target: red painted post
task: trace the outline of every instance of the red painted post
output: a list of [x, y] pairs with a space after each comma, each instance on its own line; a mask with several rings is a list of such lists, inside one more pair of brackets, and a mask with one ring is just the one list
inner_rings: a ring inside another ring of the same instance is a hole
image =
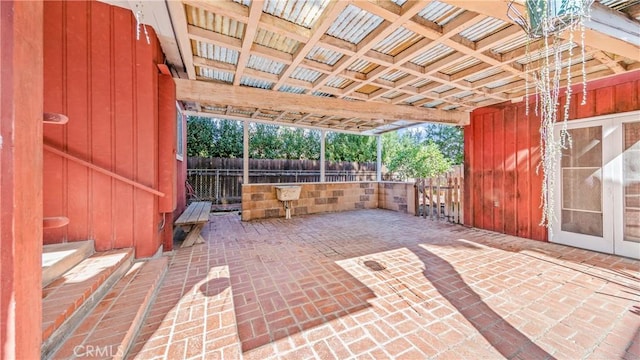
[[43, 153], [42, 144], [43, 108], [43, 1], [0, 1], [0, 95], [0, 195], [0, 359], [35, 359], [40, 357], [41, 333], [41, 273], [43, 204], [42, 199], [42, 177]]

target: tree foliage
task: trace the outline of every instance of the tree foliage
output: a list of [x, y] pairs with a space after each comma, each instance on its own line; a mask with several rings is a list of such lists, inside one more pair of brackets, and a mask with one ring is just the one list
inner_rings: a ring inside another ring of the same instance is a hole
[[209, 157], [213, 157], [215, 147], [214, 134], [215, 125], [210, 119], [203, 117], [189, 117], [187, 123], [187, 156]]
[[[434, 124], [426, 124], [421, 127], [413, 128], [399, 132], [386, 133], [382, 136], [383, 146], [383, 162], [391, 172], [398, 174], [403, 179], [434, 176], [446, 171], [454, 164], [460, 164], [463, 160], [463, 147], [462, 130], [456, 127]], [[249, 154], [252, 159], [307, 159], [316, 160], [320, 158], [320, 131], [256, 123], [251, 123], [250, 128], [250, 139]], [[187, 156], [236, 158], [243, 156], [243, 124], [237, 121], [205, 118], [201, 117], [190, 117], [188, 121], [187, 134]], [[376, 160], [377, 137], [331, 132], [327, 132], [326, 141], [326, 160], [333, 161], [371, 162]]]
[[249, 146], [249, 154], [250, 158], [259, 159], [276, 159], [281, 158], [281, 150], [284, 146], [283, 140], [279, 135], [279, 127], [275, 125], [259, 124], [253, 124], [250, 129]]
[[284, 144], [281, 150], [281, 158], [288, 159], [317, 160], [320, 158], [320, 132], [298, 128], [282, 128], [287, 130], [283, 131], [282, 136]]
[[[250, 138], [249, 151], [249, 157], [259, 159], [320, 159], [320, 135], [318, 131], [256, 123], [251, 123], [249, 131]], [[212, 119], [204, 117], [189, 117], [187, 124], [187, 156], [236, 158], [243, 157], [243, 124], [238, 121], [219, 119]]]
[[460, 127], [438, 124], [426, 124], [416, 129], [421, 142], [427, 144], [430, 142], [436, 144], [442, 154], [447, 158], [455, 165], [462, 164], [464, 159], [464, 149], [463, 132]]
[[425, 144], [417, 133], [406, 132], [402, 134], [395, 132], [383, 135], [383, 161], [389, 171], [395, 174], [402, 180], [414, 178], [435, 176], [443, 173], [449, 170], [452, 164], [450, 160], [444, 156], [437, 145], [431, 141]]
[[243, 128], [242, 124], [236, 121], [224, 120], [219, 120], [217, 121], [213, 121], [214, 127], [214, 145], [211, 157], [239, 158], [243, 156]]
[[332, 161], [342, 161], [365, 162], [376, 161], [376, 138], [371, 136], [366, 136], [333, 132], [326, 135], [326, 159]]

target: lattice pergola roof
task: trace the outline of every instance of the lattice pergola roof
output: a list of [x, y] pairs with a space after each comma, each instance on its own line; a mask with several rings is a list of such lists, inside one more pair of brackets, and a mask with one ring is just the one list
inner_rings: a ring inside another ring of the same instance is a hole
[[[296, 0], [267, 0], [205, 1], [183, 0], [166, 2], [183, 64], [174, 64], [178, 97], [192, 113], [209, 114], [230, 118], [367, 133], [381, 133], [425, 121], [462, 124], [468, 121], [468, 112], [475, 108], [507, 101], [518, 101], [525, 93], [527, 62], [530, 71], [538, 66], [537, 59], [526, 56], [527, 38], [522, 30], [507, 18], [507, 0], [481, 1], [426, 1], [386, 0], [364, 1]], [[587, 79], [595, 79], [640, 69], [640, 40], [608, 35], [597, 30], [586, 29]], [[640, 1], [608, 0], [595, 4], [594, 14], [604, 11], [611, 21], [624, 22], [637, 32]], [[573, 49], [574, 62], [579, 57], [578, 44], [564, 44], [565, 56]], [[541, 46], [540, 41], [528, 44], [533, 53]], [[580, 67], [572, 75], [581, 80]]]

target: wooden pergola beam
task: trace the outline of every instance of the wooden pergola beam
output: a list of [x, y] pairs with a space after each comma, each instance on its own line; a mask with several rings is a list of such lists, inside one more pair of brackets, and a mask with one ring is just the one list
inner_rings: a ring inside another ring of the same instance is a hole
[[[520, 30], [515, 26], [508, 27], [475, 43], [465, 44], [458, 34], [461, 30], [487, 17], [468, 10], [446, 26], [440, 36], [430, 35], [434, 30], [425, 25], [415, 24], [419, 27], [413, 30], [422, 29], [422, 33], [428, 40], [431, 36], [433, 41], [421, 49], [416, 55], [433, 47], [438, 44], [444, 44], [458, 51], [427, 67], [422, 68], [416, 75], [417, 77], [431, 80], [439, 83], [456, 87], [465, 90], [470, 90], [469, 86], [454, 78], [442, 76], [438, 71], [450, 65], [455, 61], [462, 61], [469, 58], [477, 58], [484, 62], [479, 66], [490, 67], [499, 67], [513, 75], [522, 75], [521, 71], [490, 56], [485, 50], [499, 43], [513, 39], [520, 35]], [[397, 69], [406, 71], [406, 61], [400, 57], [401, 53], [394, 60], [394, 64], [388, 67], [388, 70]], [[389, 18], [395, 18], [395, 14], [389, 10], [377, 12]], [[386, 92], [381, 92], [371, 99], [383, 96]], [[488, 95], [500, 100], [495, 94]], [[357, 88], [354, 83], [352, 89]], [[388, 71], [384, 70], [381, 75]], [[425, 28], [429, 29], [424, 33]], [[415, 23], [416, 19], [411, 19]]]
[[[360, 135], [363, 131], [359, 130], [348, 130], [332, 125], [324, 126], [320, 126], [317, 124], [294, 124], [290, 121], [286, 121], [281, 118], [277, 118], [272, 120], [269, 120], [258, 118], [253, 119], [249, 117], [243, 116], [241, 114], [229, 115], [223, 113], [219, 113], [204, 111], [184, 111], [183, 114], [190, 116], [194, 116], [207, 117], [217, 119], [224, 119], [244, 122], [249, 121], [249, 122], [285, 126], [293, 126], [301, 128], [316, 130], [324, 130], [343, 133], [356, 134]], [[370, 130], [369, 128], [364, 131]]]
[[250, 56], [250, 52], [258, 27], [258, 21], [262, 13], [262, 9], [264, 4], [264, 0], [253, 0], [250, 7], [246, 26], [244, 32], [241, 49], [237, 63], [236, 68], [233, 85], [239, 85], [245, 68]]
[[[237, 86], [243, 74], [250, 77], [274, 83], [273, 91], [286, 85], [299, 87], [305, 91], [320, 91], [337, 97], [362, 100], [368, 103], [398, 104], [416, 95], [424, 96], [424, 100], [414, 101], [411, 105], [420, 108], [423, 103], [438, 99], [445, 102], [437, 107], [457, 106], [470, 107], [469, 102], [455, 97], [462, 92], [470, 91], [488, 98], [485, 102], [499, 102], [509, 99], [526, 77], [528, 70], [515, 61], [526, 56], [523, 47], [504, 53], [492, 53], [491, 49], [523, 35], [522, 30], [516, 25], [507, 26], [475, 42], [461, 36], [459, 32], [489, 16], [510, 22], [506, 14], [508, 0], [442, 0], [464, 10], [443, 27], [416, 14], [430, 2], [426, 0], [409, 1], [400, 6], [390, 0], [331, 1], [311, 28], [262, 12], [258, 3], [248, 6], [229, 0], [208, 1], [198, 0], [182, 0], [168, 3], [171, 8], [184, 10], [184, 3], [245, 24], [245, 33], [242, 39], [238, 39], [192, 25], [185, 23], [188, 48], [180, 49], [186, 53], [187, 70], [194, 74], [197, 67], [206, 67], [221, 70], [235, 75], [233, 83]], [[355, 6], [383, 18], [383, 22], [363, 39], [358, 45], [327, 35], [326, 32], [348, 5]], [[623, 51], [603, 51], [587, 41], [587, 52], [616, 73], [624, 73], [639, 67], [638, 63], [628, 64], [622, 61], [632, 45], [634, 55], [629, 59], [636, 60], [640, 47], [629, 44], [615, 49]], [[393, 55], [376, 52], [372, 48], [401, 26], [425, 38]], [[236, 65], [191, 55], [191, 39], [239, 51], [240, 55]], [[253, 38], [258, 29], [270, 31], [302, 43], [293, 54], [255, 43]], [[414, 65], [410, 60], [440, 43], [453, 49], [453, 53], [427, 66]], [[246, 68], [250, 55], [260, 56], [284, 64], [284, 70], [277, 74], [258, 69]], [[341, 53], [343, 58], [331, 65], [305, 58], [315, 45]], [[311, 82], [290, 78], [291, 73], [301, 67], [315, 70], [322, 74], [317, 80]], [[449, 66], [471, 58], [479, 60], [478, 64], [461, 71], [445, 74], [441, 71]], [[369, 61], [378, 67], [364, 74], [348, 70], [349, 66], [358, 59]], [[502, 72], [474, 82], [465, 80], [469, 75], [499, 68]], [[339, 88], [326, 86], [328, 80], [336, 76], [354, 81]], [[596, 4], [614, 16], [623, 16], [625, 20], [622, 24], [639, 24], [636, 20], [630, 19], [624, 14]], [[490, 90], [484, 86], [497, 80], [507, 80], [511, 86]], [[396, 81], [380, 79], [396, 71], [404, 72], [409, 75]], [[439, 95], [431, 90], [446, 84], [455, 88]], [[422, 80], [431, 82], [420, 87], [410, 85]], [[604, 36], [600, 32], [588, 30], [596, 36]], [[209, 81], [209, 79], [195, 75], [195, 79]], [[364, 86], [362, 92], [357, 91]]]
[[[585, 45], [594, 48], [626, 57], [630, 59], [637, 59], [640, 49], [639, 47], [631, 43], [616, 37], [611, 36], [595, 30], [587, 28], [585, 31]], [[482, 1], [476, 0], [443, 0], [443, 2], [468, 10], [473, 11], [497, 18], [507, 22], [513, 23], [507, 15], [509, 0]], [[611, 15], [611, 18], [601, 21], [611, 22], [626, 23], [630, 20], [622, 14]], [[522, 14], [524, 10], [522, 5], [518, 4], [514, 4]], [[596, 19], [592, 18], [593, 21], [599, 20], [599, 12], [595, 13]], [[599, 4], [595, 4], [597, 9]]]
[[182, 56], [183, 63], [189, 79], [196, 79], [195, 68], [193, 64], [193, 55], [190, 40], [188, 34], [188, 25], [183, 4], [179, 1], [168, 1], [167, 6], [172, 20], [178, 46]]
[[313, 49], [324, 34], [329, 28], [333, 22], [347, 6], [347, 2], [342, 1], [338, 2], [331, 2], [325, 9], [313, 28], [312, 35], [304, 45], [298, 49], [290, 65], [280, 74], [279, 79], [274, 87], [276, 90], [283, 86], [297, 66], [304, 60], [307, 53]]
[[[314, 83], [314, 91], [324, 85], [329, 78], [338, 74], [347, 68], [360, 57], [371, 50], [380, 40], [384, 39], [400, 27], [407, 21], [422, 10], [426, 6], [428, 2], [424, 0], [417, 0], [419, 1], [407, 2], [401, 9], [401, 14], [395, 14], [398, 16], [389, 16], [375, 29], [364, 38], [357, 46], [357, 50], [354, 55], [345, 60], [335, 67], [334, 72], [329, 76], [325, 76], [321, 81]], [[368, 5], [368, 1], [356, 4], [364, 8]], [[390, 57], [389, 65], [393, 64], [394, 58]], [[376, 8], [381, 9], [377, 4]]]
[[624, 12], [632, 18], [638, 18], [636, 17], [640, 16], [640, 4], [635, 4], [637, 5], [633, 5], [625, 9]]
[[[486, 17], [473, 12], [466, 12], [446, 27], [442, 35], [434, 40], [427, 38], [423, 39], [410, 47], [406, 49], [395, 57], [394, 64], [378, 74], [374, 76], [367, 76], [367, 80], [362, 83], [361, 85], [369, 84], [379, 77], [393, 70], [404, 70], [402, 66], [403, 65], [420, 54], [438, 45], [443, 43], [450, 38], [466, 28], [480, 21]], [[383, 95], [388, 92], [382, 92], [379, 96]]]
[[222, 104], [233, 107], [250, 107], [259, 109], [309, 113], [335, 116], [343, 118], [358, 118], [368, 120], [401, 120], [455, 124], [461, 125], [469, 122], [469, 114], [465, 112], [453, 111], [446, 111], [389, 104], [380, 102], [368, 102], [350, 101], [341, 99], [294, 94], [258, 89], [182, 79], [175, 79], [177, 100], [194, 102], [204, 104]]

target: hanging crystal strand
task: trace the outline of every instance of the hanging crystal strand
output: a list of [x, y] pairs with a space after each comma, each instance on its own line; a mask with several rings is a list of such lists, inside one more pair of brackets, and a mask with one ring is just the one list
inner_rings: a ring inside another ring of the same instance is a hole
[[562, 53], [561, 40], [554, 35], [553, 38], [553, 54], [554, 64], [552, 81], [549, 85], [549, 89], [551, 93], [548, 110], [544, 120], [546, 142], [545, 151], [546, 151], [543, 168], [545, 175], [545, 200], [543, 212], [546, 221], [543, 225], [550, 229], [552, 224], [555, 219], [554, 208], [554, 192], [557, 173], [555, 172], [556, 162], [559, 157], [560, 148], [559, 143], [555, 136], [554, 128], [558, 115], [560, 84], [560, 80], [562, 73]]
[[144, 32], [147, 44], [150, 44], [150, 40], [148, 32], [145, 24], [143, 24], [144, 15], [142, 11], [143, 6], [142, 2], [138, 2], [135, 6], [136, 6], [135, 19], [136, 17], [136, 40], [140, 40], [140, 28], [142, 27]]
[[[581, 16], [579, 23], [580, 30], [581, 36], [581, 57], [582, 63], [581, 67], [582, 75], [582, 97], [581, 106], [586, 105], [587, 97], [587, 77], [586, 72], [585, 49], [585, 25], [584, 27], [585, 16]], [[590, 7], [587, 11], [587, 17], [590, 17]]]
[[[139, 9], [135, 14], [136, 22], [136, 40], [139, 40], [140, 38], [140, 29], [142, 13]], [[138, 6], [137, 4], [136, 7]]]
[[542, 167], [543, 173], [541, 199], [542, 214], [541, 225], [546, 226], [550, 223], [550, 210], [548, 205], [549, 195], [549, 174], [548, 170], [550, 143], [552, 136], [548, 130], [548, 121], [552, 113], [551, 108], [553, 104], [550, 87], [551, 83], [550, 74], [551, 70], [549, 60], [550, 55], [549, 38], [549, 33], [550, 21], [547, 15], [546, 2], [543, 2], [543, 17], [541, 20], [544, 42], [544, 52], [542, 58], [542, 65], [540, 69], [539, 90], [541, 98], [540, 111], [540, 118], [541, 122], [540, 131], [540, 151], [541, 161], [538, 165], [536, 172]]
[[567, 123], [569, 119], [569, 114], [572, 97], [572, 74], [571, 70], [573, 63], [574, 33], [576, 26], [574, 16], [573, 14], [570, 19], [569, 32], [569, 38], [568, 42], [569, 46], [568, 55], [568, 61], [566, 75], [566, 86], [564, 110], [562, 122], [562, 126], [560, 131], [559, 148], [560, 153], [557, 156], [561, 156], [561, 150], [566, 149], [571, 147], [571, 138], [567, 130]]
[[529, 38], [526, 44], [526, 61], [527, 61], [525, 65], [525, 115], [529, 116], [529, 109], [530, 105], [529, 96], [529, 89], [530, 83], [529, 79], [530, 65], [530, 54], [529, 43], [531, 39]]
[[[525, 115], [528, 116], [530, 111], [530, 98], [529, 100], [530, 92], [529, 88], [531, 84], [529, 79], [531, 75], [533, 77], [533, 83], [535, 86], [536, 82], [535, 74], [531, 74], [531, 63], [532, 61], [530, 49], [530, 44], [533, 39], [530, 33], [527, 32], [527, 41], [525, 45], [526, 62], [525, 67]], [[528, 15], [528, 7], [525, 6]], [[536, 108], [536, 115], [537, 113], [537, 106]], [[537, 94], [537, 89], [536, 91], [536, 96]], [[537, 95], [536, 97], [536, 102], [537, 100]]]
[[570, 104], [572, 93], [572, 86], [571, 88], [572, 82], [571, 69], [572, 65], [573, 51], [574, 43], [573, 45], [574, 35], [573, 29], [570, 29], [570, 33], [568, 42], [569, 46], [568, 53], [568, 63], [566, 67], [567, 68], [566, 75], [566, 83], [565, 102], [563, 112], [563, 120], [565, 124], [569, 117]]
[[[585, 40], [585, 30], [584, 21], [594, 0], [564, 0], [560, 1], [540, 0], [525, 1], [530, 20], [536, 19], [537, 26], [525, 23], [521, 24], [528, 36], [526, 47], [527, 61], [525, 65], [525, 77], [526, 115], [529, 116], [529, 75], [533, 81], [535, 93], [535, 116], [540, 119], [540, 161], [537, 165], [536, 172], [542, 169], [543, 177], [541, 197], [542, 219], [540, 224], [548, 228], [550, 237], [552, 237], [552, 224], [557, 220], [554, 213], [555, 205], [554, 191], [558, 176], [557, 172], [563, 149], [572, 146], [572, 140], [567, 128], [567, 122], [570, 116], [571, 102], [573, 96], [572, 81], [572, 72], [575, 41], [574, 31], [581, 29], [581, 48], [583, 95], [582, 103], [586, 103], [587, 93], [586, 89]], [[542, 45], [538, 50], [539, 56], [537, 70], [532, 70], [529, 44], [534, 39], [540, 38]], [[563, 46], [559, 34], [565, 30], [570, 30], [569, 37], [566, 64], [563, 61]], [[560, 108], [561, 82], [566, 82], [563, 94], [566, 100], [564, 106]], [[561, 131], [555, 132], [556, 124]], [[549, 11], [549, 6], [554, 6], [553, 11]], [[562, 124], [556, 123], [562, 120]]]
[[532, 73], [533, 78], [534, 78], [535, 100], [534, 115], [538, 117], [540, 114], [541, 109], [540, 108], [540, 98], [541, 98], [540, 94], [542, 90], [540, 85], [542, 80], [542, 73], [544, 66], [544, 61], [545, 57], [542, 52], [545, 51], [546, 46], [542, 49], [538, 48], [538, 53], [542, 55], [538, 57], [537, 64], [538, 71], [534, 70]]
[[142, 25], [142, 26], [144, 30], [146, 40], [147, 44], [150, 44], [150, 38], [145, 24]]
[[534, 72], [533, 74], [535, 87], [534, 85], [535, 93], [535, 105], [534, 112], [535, 116], [539, 116], [539, 100], [540, 102], [539, 89], [538, 84], [540, 80], [538, 73]]

